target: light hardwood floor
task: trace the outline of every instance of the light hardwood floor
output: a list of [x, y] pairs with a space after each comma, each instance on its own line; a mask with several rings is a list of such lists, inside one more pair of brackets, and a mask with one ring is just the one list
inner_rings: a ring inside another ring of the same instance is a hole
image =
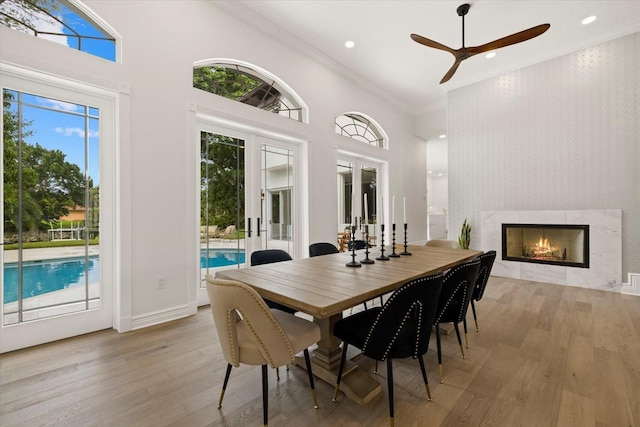
[[[470, 311], [468, 358], [461, 359], [455, 335], [443, 336], [444, 384], [438, 383], [434, 336], [425, 359], [434, 401], [427, 402], [418, 363], [412, 360], [394, 361], [396, 426], [640, 426], [640, 297], [512, 279], [491, 277], [484, 299], [477, 304], [480, 332], [475, 331]], [[261, 426], [262, 408], [259, 366], [234, 368], [221, 410], [216, 407], [226, 364], [220, 353], [210, 311], [207, 306], [192, 317], [124, 334], [107, 330], [15, 352], [0, 355], [0, 423], [3, 427], [51, 425], [72, 426]], [[385, 366], [380, 364], [379, 378], [384, 392], [366, 406], [360, 406], [340, 395], [337, 405], [331, 402], [333, 387], [321, 381], [316, 382], [320, 408], [314, 411], [305, 372], [295, 366], [282, 374], [279, 383], [270, 369], [270, 426], [387, 426], [388, 418]], [[362, 357], [358, 362], [373, 370], [373, 362]]]

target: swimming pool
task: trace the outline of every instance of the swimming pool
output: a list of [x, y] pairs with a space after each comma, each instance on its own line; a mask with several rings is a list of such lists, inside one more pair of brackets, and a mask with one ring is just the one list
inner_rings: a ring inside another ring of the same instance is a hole
[[212, 268], [240, 264], [245, 263], [245, 254], [244, 249], [232, 249], [234, 248], [224, 249], [217, 248], [215, 249], [202, 249], [200, 255], [200, 264], [201, 268]]
[[[80, 286], [86, 284], [85, 275], [88, 274], [88, 283], [100, 282], [100, 265], [99, 256], [95, 255], [88, 258], [88, 266], [85, 270], [86, 259], [82, 257], [23, 262], [23, 298], [28, 298], [76, 286]], [[245, 254], [243, 249], [217, 249], [201, 249], [200, 260], [201, 268], [212, 268], [245, 263]], [[5, 263], [4, 268], [4, 303], [14, 302], [18, 300], [18, 263]]]
[[[71, 287], [84, 285], [88, 273], [88, 283], [99, 282], [99, 257], [95, 255], [87, 259], [81, 257], [22, 262], [22, 268], [23, 298], [28, 298]], [[4, 303], [10, 303], [18, 300], [18, 263], [5, 263], [4, 268], [4, 288], [3, 299]], [[84, 267], [88, 261], [87, 269]]]

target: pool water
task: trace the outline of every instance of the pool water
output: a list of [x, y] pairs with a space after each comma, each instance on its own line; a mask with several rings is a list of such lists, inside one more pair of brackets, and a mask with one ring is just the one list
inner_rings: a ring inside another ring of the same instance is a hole
[[[88, 274], [88, 283], [100, 282], [100, 266], [99, 255], [88, 257], [88, 261], [82, 257], [22, 262], [23, 298], [28, 298], [76, 286], [81, 286], [87, 283], [84, 277]], [[245, 255], [244, 250], [232, 249], [206, 249], [201, 251], [200, 262], [201, 268], [210, 268], [241, 264], [245, 262]], [[14, 302], [18, 300], [18, 263], [5, 263], [4, 268], [4, 288], [3, 299], [4, 303]], [[85, 262], [89, 263], [85, 270]]]
[[200, 264], [201, 268], [209, 268], [227, 266], [241, 264], [245, 263], [245, 253], [243, 249], [221, 249], [205, 249], [201, 250], [200, 259]]
[[[85, 285], [88, 273], [88, 283], [99, 282], [99, 256], [88, 257], [88, 260], [83, 257], [23, 262], [22, 267], [23, 298], [28, 298], [71, 287]], [[3, 299], [4, 303], [10, 303], [18, 300], [18, 263], [7, 263], [4, 267], [4, 288]], [[88, 261], [87, 269], [84, 267]]]

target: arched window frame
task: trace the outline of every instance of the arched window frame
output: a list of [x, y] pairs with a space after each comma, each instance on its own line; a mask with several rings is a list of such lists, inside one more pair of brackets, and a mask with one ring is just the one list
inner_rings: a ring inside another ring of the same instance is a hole
[[371, 117], [359, 112], [346, 112], [336, 117], [335, 124], [335, 133], [370, 145], [388, 150], [388, 136], [381, 126]]
[[[115, 62], [122, 62], [122, 50], [121, 46], [122, 38], [113, 27], [81, 1], [75, 0], [54, 0], [72, 10], [80, 17], [104, 35], [104, 40], [110, 40], [114, 42], [114, 56], [113, 60], [104, 57], [88, 51], [80, 49], [81, 43], [78, 43], [78, 47], [74, 48], [67, 45], [70, 49], [80, 51], [104, 59]], [[46, 10], [42, 9], [36, 5], [35, 8], [42, 10], [42, 13], [47, 14], [54, 20], [58, 22], [74, 34], [50, 34], [54, 36], [69, 37], [76, 37], [80, 40], [83, 38], [94, 38], [91, 36], [84, 36], [79, 34], [67, 23], [61, 20], [57, 17], [49, 14]], [[14, 17], [7, 15], [8, 18], [18, 23], [25, 28], [30, 29], [26, 33], [38, 38], [42, 39], [37, 30], [19, 21], [15, 21]], [[45, 36], [51, 33], [43, 32]], [[57, 41], [49, 39], [49, 41]]]
[[309, 123], [309, 117], [308, 106], [296, 92], [284, 81], [268, 71], [256, 65], [243, 61], [227, 58], [212, 58], [196, 61], [193, 64], [194, 69], [203, 67], [220, 66], [227, 68], [232, 68], [236, 66], [243, 67], [244, 71], [260, 80], [266, 82], [270, 82], [282, 89], [280, 92], [290, 99], [296, 107], [300, 109], [300, 117], [298, 121], [305, 123]]

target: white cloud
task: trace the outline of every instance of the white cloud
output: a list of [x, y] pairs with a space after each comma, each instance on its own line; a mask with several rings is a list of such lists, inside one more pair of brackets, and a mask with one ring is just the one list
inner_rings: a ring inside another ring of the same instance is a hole
[[[84, 139], [85, 133], [84, 129], [76, 127], [67, 127], [69, 128], [56, 127], [55, 132], [63, 135], [64, 136], [73, 136], [75, 135]], [[89, 138], [98, 137], [98, 130], [89, 130]]]
[[[28, 22], [31, 27], [36, 29], [40, 34], [37, 36], [69, 47], [68, 37], [64, 35], [60, 36], [45, 34], [41, 34], [46, 33], [63, 34], [63, 25], [47, 14], [30, 8], [26, 8], [20, 3], [15, 2], [11, 0], [6, 0], [0, 3], [0, 10], [9, 15], [22, 22]], [[13, 27], [14, 29], [32, 34], [34, 33], [21, 25], [20, 25]]]
[[48, 107], [58, 110], [75, 112], [80, 110], [82, 106], [72, 103], [46, 98], [40, 98], [42, 104]]

